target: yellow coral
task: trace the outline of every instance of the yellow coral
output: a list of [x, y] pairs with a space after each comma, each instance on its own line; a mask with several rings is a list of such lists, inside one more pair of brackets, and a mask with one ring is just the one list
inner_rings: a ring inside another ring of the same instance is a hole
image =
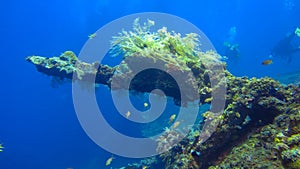
[[29, 56], [31, 57], [27, 57], [26, 60], [28, 60], [32, 62], [34, 64], [39, 65], [43, 63], [46, 59], [46, 58], [39, 56]]
[[73, 61], [77, 61], [78, 60], [74, 52], [70, 51], [66, 51], [62, 54], [61, 54], [59, 58], [65, 61], [69, 61], [69, 62]]
[[280, 139], [276, 137], [275, 139], [274, 137], [274, 142], [279, 143], [282, 141]]
[[211, 97], [209, 98], [207, 98], [203, 101], [207, 103], [212, 101], [214, 99]]

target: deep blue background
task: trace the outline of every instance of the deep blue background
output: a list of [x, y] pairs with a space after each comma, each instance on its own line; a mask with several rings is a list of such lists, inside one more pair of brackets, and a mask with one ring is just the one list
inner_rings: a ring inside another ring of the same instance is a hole
[[[30, 55], [55, 56], [59, 55], [66, 50], [71, 50], [78, 53], [90, 34], [109, 22], [120, 17], [137, 12], [163, 12], [173, 14], [188, 20], [200, 28], [210, 39], [218, 51], [222, 51], [222, 45], [228, 36], [229, 29], [235, 25], [237, 29], [236, 41], [240, 44], [241, 56], [237, 58], [228, 58], [228, 69], [236, 76], [271, 76], [299, 70], [300, 57], [294, 59], [289, 65], [285, 59], [275, 59], [272, 65], [262, 66], [260, 62], [268, 58], [269, 50], [282, 38], [296, 26], [300, 26], [300, 2], [295, 0], [293, 8], [289, 8], [284, 4], [289, 0], [256, 0], [252, 1], [232, 0], [225, 1], [221, 0], [201, 1], [186, 0], [182, 1], [160, 0], [146, 1], [102, 0], [56, 0], [46, 1], [30, 0], [24, 1], [16, 0], [1, 2], [0, 8], [1, 24], [0, 28], [1, 38], [1, 62], [0, 71], [1, 75], [0, 92], [0, 143], [4, 144], [5, 149], [0, 154], [0, 169], [42, 169], [65, 168], [70, 167], [84, 169], [104, 168], [105, 160], [112, 155], [106, 152], [94, 144], [83, 131], [76, 117], [73, 107], [70, 83], [66, 83], [56, 88], [51, 87], [51, 78], [40, 73], [30, 64], [25, 61], [25, 57]], [[127, 163], [123, 159], [113, 161], [113, 166], [117, 166]]]

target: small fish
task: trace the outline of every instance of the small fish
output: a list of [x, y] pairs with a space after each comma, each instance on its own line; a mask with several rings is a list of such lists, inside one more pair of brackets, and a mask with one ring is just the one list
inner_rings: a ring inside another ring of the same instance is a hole
[[126, 114], [125, 113], [127, 120], [131, 114], [130, 110], [129, 112], [128, 110]]
[[270, 59], [266, 60], [265, 59], [262, 63], [262, 65], [269, 65], [273, 63], [274, 62]]
[[95, 33], [91, 34], [87, 37], [90, 39], [92, 39], [96, 37], [98, 35]]
[[1, 145], [3, 144], [0, 144], [0, 152], [3, 152], [3, 148], [5, 148]]
[[300, 36], [300, 28], [297, 27], [295, 31], [295, 33], [299, 38]]
[[143, 166], [142, 169], [147, 169], [149, 167], [147, 166]]
[[149, 105], [146, 101], [144, 104], [144, 107], [148, 107]]
[[148, 18], [148, 24], [151, 26], [155, 25], [155, 22], [153, 20], [149, 20]]
[[200, 157], [199, 156], [202, 154], [198, 151], [196, 151], [192, 149], [191, 151], [191, 155], [194, 156]]
[[176, 114], [174, 114], [170, 116], [169, 120], [169, 124], [170, 124], [175, 120], [176, 116]]
[[113, 159], [115, 159], [113, 156], [109, 158], [108, 158], [106, 162], [106, 166], [110, 165], [112, 163]]
[[176, 121], [173, 125], [172, 128], [175, 129], [180, 125], [180, 121]]

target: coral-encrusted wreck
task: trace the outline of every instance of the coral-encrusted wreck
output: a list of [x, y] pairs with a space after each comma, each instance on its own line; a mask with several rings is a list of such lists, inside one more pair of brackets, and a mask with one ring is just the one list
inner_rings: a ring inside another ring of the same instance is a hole
[[[169, 33], [165, 27], [155, 32], [149, 33], [149, 27], [155, 23], [151, 21], [143, 26], [139, 26], [137, 19], [134, 24], [133, 32], [124, 31], [112, 41], [111, 55], [123, 55], [123, 60], [118, 66], [112, 67], [96, 63], [86, 63], [78, 60], [73, 52], [67, 51], [59, 57], [48, 58], [37, 56], [31, 56], [26, 59], [36, 66], [38, 71], [51, 76], [76, 80], [88, 80], [91, 76], [95, 76], [94, 82], [112, 87], [111, 81], [126, 81], [131, 76], [135, 65], [146, 63], [158, 64], [164, 67], [165, 72], [155, 69], [151, 69], [134, 78], [130, 85], [130, 90], [141, 92], [149, 92], [157, 88], [163, 90], [167, 96], [173, 97], [176, 103], [183, 104], [182, 100], [189, 101], [195, 100], [196, 96], [190, 95], [190, 91], [184, 92], [189, 94], [182, 95], [176, 82], [169, 74], [184, 74], [181, 79], [185, 84], [185, 90], [197, 90], [200, 100], [199, 105], [212, 102], [218, 99], [224, 100], [225, 106], [221, 113], [219, 108], [213, 108], [203, 114], [204, 121], [199, 124], [199, 130], [204, 129], [201, 133], [193, 131], [171, 150], [160, 155], [160, 160], [148, 160], [147, 168], [156, 168], [163, 165], [167, 169], [230, 168], [300, 168], [300, 87], [295, 85], [284, 86], [270, 78], [259, 78], [235, 77], [225, 69], [225, 63], [219, 61], [223, 58], [213, 51], [201, 51], [197, 35], [192, 33], [182, 37], [178, 33]], [[218, 91], [220, 86], [226, 86], [226, 91], [223, 98], [217, 98], [212, 94]], [[122, 168], [142, 168], [142, 165], [134, 164]], [[217, 128], [212, 134], [208, 130], [210, 126]], [[113, 88], [124, 88], [121, 83]], [[210, 136], [207, 140], [201, 140], [205, 135]], [[209, 121], [208, 125], [203, 129], [204, 123]], [[195, 78], [195, 82], [190, 80], [191, 75]], [[157, 165], [156, 161], [162, 161]]]

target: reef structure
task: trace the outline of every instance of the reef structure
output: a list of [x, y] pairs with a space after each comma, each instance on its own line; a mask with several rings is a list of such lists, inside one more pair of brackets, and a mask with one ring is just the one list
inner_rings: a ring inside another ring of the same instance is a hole
[[112, 76], [115, 69], [106, 65], [102, 65], [97, 62], [92, 63], [88, 63], [79, 61], [74, 52], [70, 51], [66, 51], [58, 57], [53, 57], [49, 58], [38, 56], [30, 56], [26, 58], [27, 61], [35, 65], [38, 71], [43, 73], [47, 75], [63, 79], [68, 79], [88, 81], [91, 76], [96, 76], [94, 83], [107, 85], [109, 80]]
[[[155, 32], [149, 32], [149, 28], [155, 23], [149, 20], [144, 26], [140, 25], [138, 20], [134, 20], [133, 32], [124, 31], [114, 38], [112, 42], [111, 53], [117, 57], [121, 55], [124, 59], [119, 65], [112, 67], [95, 62], [87, 63], [79, 60], [72, 51], [65, 51], [61, 56], [48, 58], [39, 56], [30, 56], [25, 59], [35, 65], [38, 71], [51, 76], [75, 80], [89, 80], [91, 76], [95, 77], [93, 83], [103, 84], [115, 89], [126, 88], [120, 83], [111, 82], [122, 82], [131, 80], [130, 84], [130, 90], [141, 92], [150, 92], [154, 89], [162, 89], [166, 95], [173, 98], [178, 105], [183, 105], [182, 100], [193, 101], [197, 98], [188, 90], [196, 90], [199, 95], [199, 106], [220, 99], [225, 101], [225, 110], [215, 107], [203, 114], [204, 121], [198, 124], [198, 129], [203, 131], [201, 133], [193, 131], [177, 145], [170, 150], [157, 157], [161, 163], [159, 165], [167, 169], [241, 168], [300, 168], [300, 87], [295, 85], [283, 85], [270, 78], [259, 78], [236, 77], [226, 70], [226, 64], [221, 61], [222, 56], [213, 51], [201, 51], [197, 34], [191, 33], [183, 37], [179, 34], [174, 32], [168, 32], [166, 28], [162, 28]], [[136, 65], [143, 65], [143, 63], [149, 63], [161, 65], [165, 71], [150, 69], [142, 72], [132, 80], [128, 77], [132, 77]], [[185, 92], [180, 91], [178, 86], [169, 74], [181, 74]], [[213, 93], [218, 91], [220, 86], [226, 86], [227, 90], [223, 98], [213, 97]], [[149, 159], [148, 168], [154, 168], [158, 164]], [[130, 165], [122, 168], [141, 168], [141, 165]], [[216, 128], [212, 134], [210, 130], [210, 126]], [[180, 134], [169, 131], [175, 136]], [[207, 136], [208, 138], [205, 142], [202, 138]], [[190, 80], [192, 75], [196, 80]], [[159, 139], [157, 143], [164, 143]], [[159, 145], [159, 150], [164, 145]], [[204, 123], [208, 125], [204, 129]], [[183, 95], [180, 93], [188, 93]]]

